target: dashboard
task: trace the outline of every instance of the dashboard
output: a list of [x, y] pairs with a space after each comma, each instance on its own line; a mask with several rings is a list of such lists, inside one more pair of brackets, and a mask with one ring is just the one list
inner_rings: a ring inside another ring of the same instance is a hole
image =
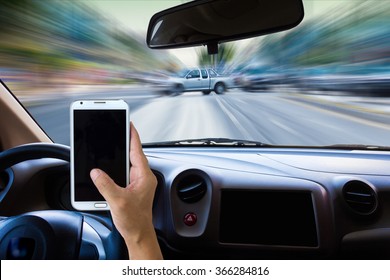
[[176, 251], [197, 253], [201, 257], [234, 258], [305, 258], [378, 258], [390, 256], [390, 205], [389, 154], [385, 152], [349, 150], [304, 149], [212, 148], [170, 148], [165, 149], [145, 149], [151, 166], [159, 178], [159, 185], [155, 200], [154, 220], [159, 235], [170, 248]]
[[[150, 165], [158, 180], [158, 184], [153, 207], [153, 221], [165, 259], [381, 259], [390, 257], [390, 186], [389, 153], [384, 151], [289, 148], [175, 147], [171, 148], [143, 148]], [[55, 209], [74, 211], [70, 204], [69, 183], [69, 162], [50, 158], [20, 162], [1, 174], [0, 211], [2, 216], [16, 215], [30, 211]], [[101, 244], [102, 236], [107, 236], [111, 228], [108, 213], [104, 212], [90, 212], [84, 219], [85, 239], [99, 250], [96, 258], [104, 258], [107, 254]]]

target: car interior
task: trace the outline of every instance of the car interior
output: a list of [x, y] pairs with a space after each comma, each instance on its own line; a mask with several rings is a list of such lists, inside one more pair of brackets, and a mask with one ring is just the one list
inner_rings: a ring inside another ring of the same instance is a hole
[[[373, 140], [362, 143], [347, 140], [343, 143], [288, 144], [288, 140], [276, 145], [252, 138], [231, 140], [224, 137], [192, 137], [143, 143], [144, 152], [158, 181], [153, 206], [153, 221], [164, 259], [318, 259], [322, 260], [365, 259], [389, 259], [390, 253], [390, 148], [384, 144], [390, 140], [388, 122], [375, 122], [368, 108], [361, 117], [353, 115], [343, 116], [352, 108], [345, 106], [341, 109], [329, 101], [320, 109], [336, 116], [343, 114], [342, 121], [323, 126], [313, 119], [312, 130], [305, 136], [309, 143], [312, 135], [318, 131], [333, 131], [341, 122], [354, 121], [383, 127], [384, 134], [370, 134], [370, 130], [353, 132]], [[78, 211], [72, 207], [70, 200], [70, 145], [55, 142], [14, 93], [6, 80], [1, 79], [0, 91], [0, 259], [127, 259], [126, 247], [112, 223], [109, 211]], [[240, 1], [202, 0], [187, 2], [157, 13], [151, 18], [146, 38], [147, 45], [154, 51], [201, 46], [207, 48], [209, 56], [216, 56], [221, 44], [296, 29], [306, 17], [306, 0]], [[235, 107], [245, 106], [254, 110], [238, 116], [225, 111], [225, 118], [240, 130], [248, 120], [259, 119], [268, 123], [279, 116], [237, 95], [235, 99]], [[285, 105], [293, 107], [284, 111], [300, 114], [294, 107], [298, 102], [293, 95], [285, 98]], [[254, 124], [245, 128], [270, 138], [277, 132], [258, 129]], [[199, 95], [199, 98], [226, 98], [235, 90], [230, 90], [222, 95]], [[312, 108], [317, 103], [307, 96], [304, 106]], [[193, 93], [176, 97], [161, 96], [164, 100], [192, 97]], [[293, 136], [297, 133], [299, 123], [287, 127]], [[263, 92], [250, 92], [261, 100]], [[382, 113], [380, 118], [390, 120], [389, 114]], [[155, 130], [163, 129], [156, 120]], [[209, 124], [219, 119], [208, 119]], [[198, 125], [191, 122], [183, 126]], [[180, 109], [178, 104], [172, 111]]]

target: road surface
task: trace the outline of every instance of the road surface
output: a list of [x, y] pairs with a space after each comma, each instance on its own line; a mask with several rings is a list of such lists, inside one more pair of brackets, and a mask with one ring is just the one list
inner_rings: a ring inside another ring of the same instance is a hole
[[325, 97], [303, 94], [296, 91], [286, 90], [275, 90], [268, 92], [245, 92], [238, 89], [232, 90], [223, 95], [203, 95], [199, 92], [189, 93], [174, 97], [161, 96], [150, 87], [136, 87], [88, 88], [68, 94], [51, 94], [52, 98], [46, 99], [39, 98], [27, 103], [28, 109], [40, 124], [55, 142], [69, 145], [69, 104], [74, 100], [86, 98], [121, 98], [129, 103], [131, 118], [139, 131], [143, 143], [176, 140], [216, 137], [253, 140], [276, 145], [288, 145], [311, 146], [338, 144], [349, 144], [390, 145], [390, 113], [385, 111], [389, 109], [379, 101], [364, 100], [359, 103], [354, 99], [346, 97]]

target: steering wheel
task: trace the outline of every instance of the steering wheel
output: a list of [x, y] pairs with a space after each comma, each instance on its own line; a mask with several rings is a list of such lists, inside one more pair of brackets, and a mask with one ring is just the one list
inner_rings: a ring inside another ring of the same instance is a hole
[[[127, 249], [122, 238], [110, 220], [91, 214], [74, 211], [56, 210], [42, 210], [5, 218], [0, 221], [0, 259], [128, 259]], [[48, 143], [35, 143], [15, 147], [0, 153], [0, 171], [8, 168], [23, 161], [44, 158], [52, 158], [70, 161], [70, 148], [64, 145]]]

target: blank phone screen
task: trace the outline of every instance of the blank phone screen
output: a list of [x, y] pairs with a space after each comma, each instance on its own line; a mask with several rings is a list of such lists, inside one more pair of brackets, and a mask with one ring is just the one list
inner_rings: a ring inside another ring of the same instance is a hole
[[73, 131], [74, 150], [74, 167], [75, 201], [104, 201], [104, 199], [100, 194], [94, 185], [90, 177], [90, 171], [94, 168], [99, 168], [106, 172], [119, 186], [125, 187], [127, 175], [126, 164], [127, 157], [126, 152], [126, 143], [127, 139], [126, 130], [128, 124], [126, 122], [126, 110], [103, 110], [73, 110], [74, 132]]

